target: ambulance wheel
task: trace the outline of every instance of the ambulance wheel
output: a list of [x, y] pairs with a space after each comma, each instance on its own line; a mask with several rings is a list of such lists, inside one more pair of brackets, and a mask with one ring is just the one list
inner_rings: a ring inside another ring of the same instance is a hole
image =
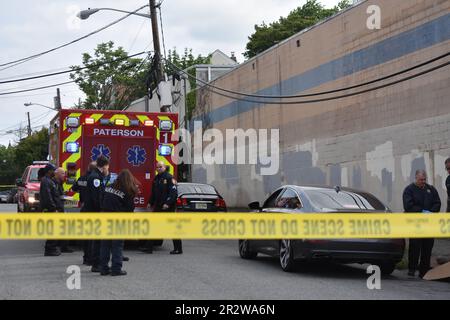
[[158, 247], [162, 246], [163, 242], [163, 240], [154, 240], [153, 242], [153, 246], [158, 246]]

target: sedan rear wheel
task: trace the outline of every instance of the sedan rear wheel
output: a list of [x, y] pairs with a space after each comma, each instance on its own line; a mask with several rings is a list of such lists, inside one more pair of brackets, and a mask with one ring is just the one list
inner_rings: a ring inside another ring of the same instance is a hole
[[291, 240], [281, 240], [280, 245], [280, 252], [279, 256], [281, 268], [286, 272], [290, 272], [294, 270], [295, 264], [294, 258], [294, 254], [292, 242]]
[[250, 244], [249, 240], [239, 240], [239, 253], [242, 259], [255, 259], [258, 253], [250, 249]]
[[390, 275], [395, 271], [396, 265], [393, 261], [384, 261], [379, 264], [379, 265], [381, 273], [386, 276]]

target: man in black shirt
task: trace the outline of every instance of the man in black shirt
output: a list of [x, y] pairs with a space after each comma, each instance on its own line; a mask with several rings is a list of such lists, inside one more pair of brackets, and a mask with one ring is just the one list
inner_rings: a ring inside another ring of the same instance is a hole
[[[63, 185], [66, 178], [66, 173], [64, 169], [60, 167], [56, 169], [54, 175], [53, 180], [55, 184], [57, 193], [57, 197], [55, 200], [57, 212], [63, 212], [65, 211], [64, 206], [64, 190]], [[74, 251], [68, 247], [69, 243], [69, 241], [65, 240], [61, 240], [58, 242], [62, 253], [73, 253]]]
[[[415, 178], [415, 182], [404, 189], [403, 198], [404, 211], [411, 213], [424, 213], [439, 212], [441, 207], [441, 202], [437, 190], [432, 186], [426, 183], [427, 177], [426, 172], [422, 170], [417, 170]], [[430, 268], [430, 262], [432, 250], [434, 243], [434, 239], [409, 239], [409, 276], [414, 276], [418, 266], [420, 257], [419, 274], [421, 279]]]
[[[40, 210], [43, 212], [53, 213], [54, 212], [58, 212], [61, 210], [61, 206], [59, 202], [59, 198], [58, 189], [53, 179], [55, 173], [56, 167], [52, 164], [47, 164], [43, 171], [40, 173], [45, 175], [40, 179], [40, 189], [39, 193], [40, 199]], [[57, 256], [61, 255], [61, 251], [59, 247], [59, 243], [58, 240], [47, 240], [45, 244], [45, 256]]]
[[445, 161], [445, 165], [446, 169], [449, 174], [447, 178], [446, 179], [445, 186], [446, 184], [447, 196], [448, 196], [447, 201], [447, 207], [446, 212], [450, 212], [450, 158], [449, 158]]
[[[79, 211], [83, 212], [84, 204], [86, 198], [87, 188], [87, 181], [89, 176], [96, 168], [96, 161], [89, 163], [88, 169], [85, 175], [81, 176], [72, 187], [72, 191], [79, 193], [80, 204], [81, 210]], [[91, 259], [92, 261], [90, 250], [91, 252], [91, 248], [92, 242], [89, 240], [82, 240], [83, 250], [83, 265], [91, 265]]]
[[[87, 180], [86, 192], [86, 196], [85, 201], [81, 210], [83, 212], [94, 213], [101, 212], [101, 208], [103, 197], [105, 189], [105, 183], [104, 179], [109, 173], [109, 161], [105, 156], [101, 156], [96, 160], [97, 164], [97, 168], [92, 171]], [[100, 272], [100, 266], [99, 268], [100, 258], [100, 240], [92, 240], [90, 254], [91, 252], [91, 259], [90, 263], [92, 264], [91, 272]]]

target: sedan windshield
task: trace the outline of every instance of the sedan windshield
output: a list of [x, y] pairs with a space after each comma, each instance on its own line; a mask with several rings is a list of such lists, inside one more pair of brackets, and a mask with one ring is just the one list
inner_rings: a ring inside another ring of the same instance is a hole
[[213, 186], [208, 185], [194, 184], [179, 184], [177, 188], [178, 188], [178, 193], [179, 195], [184, 194], [211, 194], [216, 195], [217, 193]]
[[338, 192], [330, 189], [319, 189], [315, 190], [305, 190], [313, 205], [322, 210], [362, 210], [381, 211], [385, 211], [386, 207], [376, 198], [366, 193], [356, 193], [342, 190]]

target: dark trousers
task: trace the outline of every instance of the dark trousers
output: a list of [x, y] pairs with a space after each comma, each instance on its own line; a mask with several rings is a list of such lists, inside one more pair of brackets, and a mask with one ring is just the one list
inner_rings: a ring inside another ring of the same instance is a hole
[[123, 253], [124, 241], [122, 240], [101, 240], [100, 249], [100, 267], [102, 271], [108, 271], [109, 269], [108, 265], [111, 257], [111, 268], [112, 272], [117, 273], [122, 270]]
[[91, 263], [91, 241], [89, 240], [84, 240], [82, 241], [83, 253], [83, 262]]
[[99, 267], [100, 265], [100, 252], [101, 240], [91, 240], [91, 245], [90, 249], [91, 257], [91, 263], [93, 267]]
[[[432, 250], [434, 243], [434, 239], [409, 239], [409, 271], [416, 271], [418, 268], [420, 274], [423, 275], [430, 269], [430, 263]], [[420, 263], [418, 262], [420, 258]]]
[[182, 241], [180, 240], [173, 240], [174, 250], [182, 251]]

